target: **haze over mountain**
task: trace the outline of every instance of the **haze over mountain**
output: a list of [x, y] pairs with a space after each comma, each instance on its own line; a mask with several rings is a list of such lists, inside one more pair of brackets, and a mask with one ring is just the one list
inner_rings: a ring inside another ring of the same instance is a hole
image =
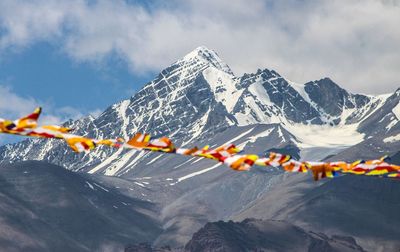
[[[96, 118], [89, 116], [76, 121], [69, 121], [65, 124], [74, 128], [76, 133], [98, 138], [112, 138], [120, 136], [127, 139], [137, 132], [147, 132], [156, 136], [169, 136], [179, 145], [188, 146], [208, 144], [212, 147], [231, 141], [248, 153], [262, 154], [272, 149], [292, 154], [306, 160], [339, 159], [350, 161], [360, 158], [377, 158], [384, 154], [396, 154], [400, 146], [400, 88], [391, 94], [375, 96], [351, 93], [345, 90], [328, 78], [299, 84], [286, 79], [273, 70], [265, 69], [237, 77], [215, 52], [204, 47], [199, 47], [165, 69], [154, 79], [130, 98], [112, 105]], [[134, 150], [99, 148], [89, 153], [77, 154], [71, 151], [63, 141], [29, 139], [21, 142], [0, 147], [0, 161], [5, 164], [26, 160], [39, 160], [62, 166], [73, 171], [91, 174], [91, 178], [105, 186], [117, 188], [122, 193], [135, 199], [149, 201], [155, 204], [163, 231], [152, 244], [157, 245], [183, 246], [192, 238], [192, 234], [211, 221], [249, 218], [266, 205], [264, 199], [277, 199], [268, 204], [269, 209], [262, 219], [286, 219], [307, 230], [325, 232], [331, 236], [347, 231], [346, 236], [353, 236], [362, 247], [377, 248], [367, 242], [367, 238], [356, 232], [345, 230], [339, 226], [334, 230], [320, 230], [318, 225], [296, 221], [288, 215], [275, 215], [282, 206], [293, 212], [298, 208], [306, 212], [314, 206], [292, 204], [286, 190], [298, 191], [297, 200], [309, 200], [310, 193], [326, 185], [313, 182], [309, 176], [301, 174], [284, 174], [279, 170], [255, 167], [251, 172], [242, 173], [234, 172], [224, 166], [208, 160], [163, 154], [138, 152]], [[378, 248], [392, 248], [393, 236], [386, 235], [382, 239], [384, 245]], [[395, 198], [382, 203], [399, 210], [398, 202]], [[334, 186], [348, 178], [338, 178], [325, 184]], [[354, 209], [362, 209], [362, 201], [355, 201]], [[375, 184], [376, 180], [367, 177], [367, 185]], [[351, 195], [360, 192], [350, 187]], [[372, 222], [384, 228], [387, 224]], [[343, 194], [331, 196], [342, 198], [347, 196]], [[389, 222], [389, 217], [379, 216]], [[392, 193], [397, 194], [397, 186]]]

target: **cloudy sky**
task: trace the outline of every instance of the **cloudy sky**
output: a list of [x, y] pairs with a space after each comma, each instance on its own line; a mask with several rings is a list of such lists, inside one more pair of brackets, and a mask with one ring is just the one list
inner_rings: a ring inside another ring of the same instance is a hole
[[246, 72], [254, 72], [259, 68], [271, 68], [291, 80], [300, 83], [328, 76], [340, 85], [352, 92], [374, 94], [393, 92], [400, 84], [400, 0], [329, 0], [325, 1], [303, 0], [274, 1], [270, 0], [180, 0], [159, 1], [109, 0], [57, 0], [1, 0], [0, 8], [0, 116], [5, 117], [23, 114], [39, 104], [44, 105], [48, 122], [60, 122], [70, 117], [78, 117], [88, 113], [97, 114], [111, 104], [131, 95], [146, 82], [152, 79], [156, 73], [198, 46], [203, 45], [216, 51], [238, 76]]

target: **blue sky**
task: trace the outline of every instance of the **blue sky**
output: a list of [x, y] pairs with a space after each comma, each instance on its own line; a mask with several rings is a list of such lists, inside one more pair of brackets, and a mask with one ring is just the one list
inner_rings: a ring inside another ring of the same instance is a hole
[[[100, 62], [77, 62], [66, 55], [57, 48], [43, 41], [21, 51], [7, 52], [2, 52], [0, 63], [0, 85], [10, 93], [22, 100], [34, 101], [31, 104], [13, 109], [0, 111], [0, 117], [13, 119], [29, 112], [37, 105], [44, 106], [43, 117], [45, 122], [54, 123], [60, 123], [70, 118], [78, 118], [89, 114], [96, 115], [111, 105], [133, 95], [135, 91], [154, 76], [151, 71], [141, 74], [134, 74], [127, 68], [127, 64], [117, 57], [111, 55], [107, 60]], [[0, 144], [19, 141], [23, 138], [10, 136], [1, 136]], [[3, 103], [7, 101], [8, 97], [6, 94], [2, 99]], [[12, 102], [9, 106], [13, 106]]]
[[380, 94], [392, 92], [400, 86], [400, 28], [400, 0], [320, 0], [290, 0], [286, 1], [264, 0], [172, 0], [168, 1], [100, 0], [4, 0], [0, 2], [0, 97], [0, 117], [15, 117], [31, 111], [33, 106], [44, 105], [45, 122], [60, 123], [68, 118], [77, 118], [89, 114], [97, 114], [110, 105], [130, 96], [160, 71], [198, 46], [203, 45], [216, 51], [238, 76], [246, 72], [254, 72], [259, 68], [273, 69], [292, 81], [303, 83], [328, 76], [340, 85], [353, 93]]
[[139, 88], [145, 83], [151, 79], [153, 73], [149, 72], [141, 75], [132, 74], [127, 67], [126, 63], [116, 57], [110, 57], [105, 61], [100, 63], [92, 62], [79, 62], [75, 61], [53, 46], [43, 42], [29, 47], [22, 51], [14, 52], [3, 52], [0, 63], [0, 83], [11, 88], [13, 92], [23, 97], [31, 97], [38, 101], [42, 101], [55, 107], [64, 107], [68, 106], [81, 109], [85, 112], [95, 111], [99, 109], [104, 109], [110, 105], [121, 100], [130, 97]]

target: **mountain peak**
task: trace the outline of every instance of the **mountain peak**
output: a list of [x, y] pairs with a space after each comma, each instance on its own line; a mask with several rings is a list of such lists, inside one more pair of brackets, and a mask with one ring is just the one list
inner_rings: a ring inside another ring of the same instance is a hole
[[215, 53], [214, 51], [210, 49], [205, 46], [199, 46], [193, 50], [184, 57], [190, 56], [188, 57], [192, 56], [196, 56], [203, 53]]
[[216, 53], [216, 52], [204, 46], [199, 46], [187, 54], [182, 58], [185, 60], [189, 60], [195, 58], [199, 58], [199, 57], [208, 59], [209, 58], [211, 57], [216, 59], [219, 60], [220, 60], [219, 56]]
[[199, 46], [192, 51], [187, 54], [180, 60], [177, 62], [187, 62], [200, 61], [204, 63], [208, 64], [214, 67], [232, 75], [233, 75], [233, 73], [230, 68], [219, 56], [215, 51], [211, 50], [204, 46]]

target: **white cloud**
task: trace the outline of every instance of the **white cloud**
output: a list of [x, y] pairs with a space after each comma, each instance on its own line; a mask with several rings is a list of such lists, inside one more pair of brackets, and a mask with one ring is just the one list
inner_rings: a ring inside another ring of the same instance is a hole
[[3, 31], [0, 40], [0, 47], [4, 50], [12, 48], [22, 48], [39, 41], [49, 41], [60, 45], [67, 54], [79, 61], [100, 61], [114, 53], [124, 59], [135, 73], [160, 70], [199, 45], [204, 45], [217, 51], [238, 75], [244, 72], [253, 72], [258, 68], [272, 68], [294, 81], [303, 82], [328, 76], [343, 86], [355, 92], [376, 93], [391, 92], [399, 86], [400, 50], [400, 6], [398, 0], [364, 0], [287, 1], [239, 0], [234, 1], [222, 0], [209, 0], [199, 1], [193, 0], [153, 1], [151, 10], [135, 5], [130, 5], [121, 0], [111, 1], [102, 0], [96, 1], [46, 1], [42, 0], [28, 1], [0, 1], [0, 25]]
[[8, 86], [0, 85], [0, 96], [3, 99], [0, 99], [0, 117], [6, 119], [13, 120], [26, 115], [32, 113], [35, 108], [39, 106], [42, 106], [44, 110], [41, 116], [40, 120], [40, 124], [61, 124], [69, 119], [78, 119], [88, 114], [97, 115], [99, 114], [99, 110], [89, 111], [84, 111], [71, 107], [56, 107], [52, 104], [48, 102], [44, 101], [39, 101], [34, 99], [30, 97], [24, 97], [17, 94]]
[[[60, 125], [70, 119], [78, 119], [90, 114], [95, 117], [99, 115], [102, 112], [98, 109], [91, 111], [79, 110], [72, 107], [62, 107], [58, 108], [48, 102], [40, 101], [34, 99], [30, 97], [24, 97], [17, 94], [9, 87], [4, 85], [0, 85], [0, 106], [0, 118], [11, 120], [13, 120], [32, 113], [35, 108], [39, 106], [42, 106], [44, 110], [39, 120], [39, 124], [42, 125], [49, 124]], [[25, 139], [24, 137], [6, 135], [2, 134], [0, 137], [0, 145], [10, 143], [21, 141]]]
[[[33, 98], [27, 97], [23, 97], [19, 96], [13, 92], [10, 88], [6, 86], [0, 85], [0, 97], [2, 97], [0, 100], [0, 117], [8, 119], [12, 119], [12, 117], [20, 117], [29, 113], [32, 112], [34, 108], [38, 106], [38, 104]], [[9, 115], [9, 117], [6, 116]]]

